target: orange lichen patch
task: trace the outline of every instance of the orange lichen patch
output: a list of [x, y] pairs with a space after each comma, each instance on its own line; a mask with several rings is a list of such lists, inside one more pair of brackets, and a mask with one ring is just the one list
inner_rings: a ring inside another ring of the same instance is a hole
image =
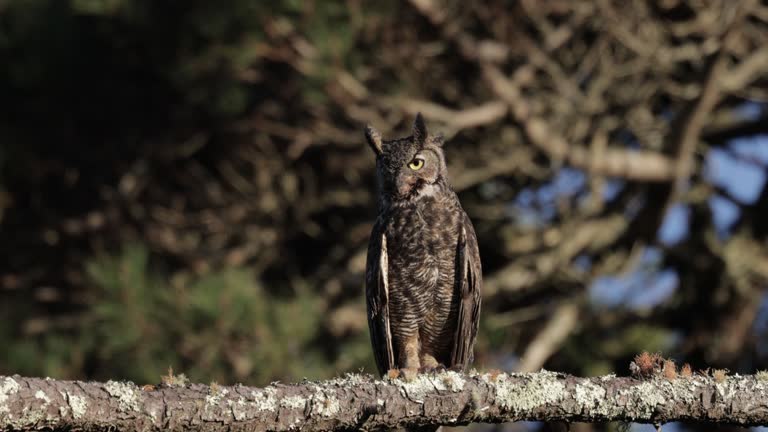
[[174, 375], [173, 367], [169, 366], [168, 371], [168, 375], [161, 376], [161, 380], [164, 385], [172, 387], [173, 386], [184, 386], [189, 382], [185, 374]]
[[675, 363], [673, 360], [668, 359], [664, 360], [663, 373], [666, 378], [671, 381], [677, 378], [677, 371]]
[[172, 385], [172, 381], [174, 380], [174, 374], [173, 367], [169, 365], [167, 375], [162, 375], [161, 378], [162, 383], [166, 385]]
[[400, 375], [400, 373], [398, 369], [389, 369], [387, 373], [387, 377], [390, 379], [395, 379], [399, 377]]
[[715, 369], [712, 371], [712, 375], [715, 380], [715, 381], [719, 383], [725, 381], [726, 378], [729, 371], [726, 369]]
[[661, 370], [664, 360], [662, 356], [658, 353], [649, 353], [645, 351], [636, 356], [631, 366], [630, 367], [634, 375], [649, 376]]
[[500, 370], [498, 369], [492, 369], [488, 371], [488, 374], [491, 381], [496, 381], [499, 376], [504, 373]]
[[690, 365], [691, 364], [685, 363], [682, 367], [680, 372], [681, 376], [686, 377], [691, 377], [692, 375], [692, 369]]

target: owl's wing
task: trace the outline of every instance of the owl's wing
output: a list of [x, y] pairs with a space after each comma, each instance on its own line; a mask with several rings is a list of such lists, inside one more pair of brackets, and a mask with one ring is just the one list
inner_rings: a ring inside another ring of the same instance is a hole
[[464, 220], [458, 240], [456, 261], [457, 265], [457, 287], [460, 291], [460, 298], [458, 320], [454, 341], [454, 345], [451, 360], [452, 366], [459, 366], [464, 370], [473, 360], [473, 348], [478, 328], [481, 304], [482, 275], [478, 244], [474, 229], [468, 216], [464, 215]]
[[366, 299], [369, 328], [373, 350], [379, 372], [382, 376], [389, 370], [395, 368], [394, 355], [392, 345], [392, 339], [389, 318], [388, 287], [388, 261], [386, 237], [383, 224], [380, 218], [373, 227], [368, 250], [366, 269]]

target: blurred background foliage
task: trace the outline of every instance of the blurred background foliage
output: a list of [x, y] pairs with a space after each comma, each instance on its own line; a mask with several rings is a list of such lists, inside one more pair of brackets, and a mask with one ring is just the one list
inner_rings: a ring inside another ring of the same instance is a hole
[[478, 231], [486, 280], [484, 313], [475, 367], [528, 370], [544, 367], [578, 374], [627, 373], [627, 363], [640, 350], [659, 351], [694, 368], [721, 367], [744, 373], [768, 367], [765, 289], [768, 281], [768, 77], [768, 6], [765, 1], [495, 1], [476, 3], [426, 1], [300, 1], [0, 0], [0, 204], [0, 373], [156, 382], [169, 366], [199, 382], [263, 384], [276, 379], [326, 378], [348, 371], [373, 371], [362, 293], [365, 248], [376, 206], [373, 156], [362, 140], [362, 125], [370, 122], [389, 136], [406, 135], [415, 112], [424, 113], [430, 130], [445, 132], [452, 181]]

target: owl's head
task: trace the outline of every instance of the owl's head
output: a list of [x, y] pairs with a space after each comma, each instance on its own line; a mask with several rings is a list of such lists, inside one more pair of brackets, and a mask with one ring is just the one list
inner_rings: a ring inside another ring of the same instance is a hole
[[432, 194], [436, 184], [447, 182], [447, 173], [444, 155], [442, 147], [444, 142], [442, 134], [430, 135], [427, 131], [423, 118], [419, 112], [414, 120], [412, 135], [401, 139], [389, 140], [383, 140], [379, 132], [370, 126], [366, 127], [365, 132], [366, 140], [376, 155], [377, 171], [382, 194], [394, 201], [410, 201]]

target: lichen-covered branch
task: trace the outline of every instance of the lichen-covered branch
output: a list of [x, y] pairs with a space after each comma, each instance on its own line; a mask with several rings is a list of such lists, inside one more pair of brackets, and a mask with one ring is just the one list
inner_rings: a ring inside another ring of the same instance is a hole
[[31, 430], [40, 428], [98, 430], [198, 430], [202, 431], [227, 430], [372, 430], [431, 424], [455, 425], [476, 422], [503, 422], [530, 420], [599, 422], [612, 420], [654, 423], [691, 420], [744, 425], [768, 425], [768, 382], [753, 376], [720, 377], [721, 381], [705, 376], [679, 377], [673, 380], [660, 377], [644, 379], [610, 376], [582, 378], [545, 371], [524, 374], [484, 373], [461, 374], [449, 371], [436, 374], [421, 374], [412, 380], [379, 380], [363, 375], [352, 375], [327, 381], [292, 384], [275, 383], [265, 388], [193, 384], [181, 386], [140, 386], [121, 382], [84, 382], [18, 377], [0, 377], [0, 430]]

